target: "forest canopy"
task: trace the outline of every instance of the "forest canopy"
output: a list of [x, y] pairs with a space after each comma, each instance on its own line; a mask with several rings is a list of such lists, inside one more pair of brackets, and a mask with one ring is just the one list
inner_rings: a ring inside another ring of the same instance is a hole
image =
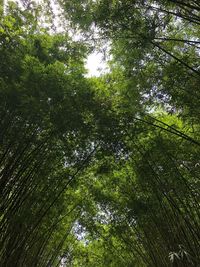
[[[80, 0], [36, 1], [22, 0], [17, 3], [1, 1], [0, 8], [0, 267], [167, 267], [200, 267], [200, 89], [200, 4], [198, 0]], [[98, 77], [87, 75], [86, 60], [93, 51], [102, 52], [107, 60], [108, 72], [102, 72]]]

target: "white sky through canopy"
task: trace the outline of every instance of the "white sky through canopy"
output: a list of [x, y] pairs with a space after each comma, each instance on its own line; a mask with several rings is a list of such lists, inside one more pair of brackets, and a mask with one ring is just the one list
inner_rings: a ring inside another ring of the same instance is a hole
[[104, 73], [108, 70], [107, 67], [106, 63], [103, 59], [103, 55], [104, 54], [95, 52], [91, 54], [90, 54], [87, 59], [86, 64], [86, 68], [88, 71], [88, 75], [86, 75], [90, 77], [93, 76], [99, 76], [103, 73]]
[[[97, 76], [97, 77], [106, 72], [108, 72], [108, 67], [105, 60], [104, 59], [103, 53], [99, 52], [96, 51], [96, 52], [91, 53], [88, 57], [85, 63], [85, 66], [88, 72], [87, 75], [87, 77]], [[64, 29], [60, 23], [60, 8], [58, 4], [54, 1], [51, 1], [51, 4], [55, 15], [54, 22], [56, 28], [56, 32], [58, 29], [58, 32], [62, 32], [65, 30]], [[9, 0], [4, 0], [3, 2], [4, 10], [4, 14], [6, 14], [6, 7], [9, 1]], [[10, 0], [15, 2], [17, 2], [21, 7], [21, 1], [19, 0]], [[41, 0], [36, 0], [33, 2], [40, 3], [41, 3]]]

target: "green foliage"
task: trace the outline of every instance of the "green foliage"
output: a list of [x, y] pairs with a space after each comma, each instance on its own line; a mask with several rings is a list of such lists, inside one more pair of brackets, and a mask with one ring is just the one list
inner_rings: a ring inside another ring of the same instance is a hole
[[[71, 27], [70, 32], [56, 33], [50, 25], [54, 22], [50, 2], [44, 1], [44, 7], [26, 2], [22, 3], [23, 8], [19, 8], [16, 4], [10, 4], [0, 21], [0, 208], [0, 266], [13, 267], [37, 266], [110, 267], [127, 266], [146, 267], [175, 266], [182, 267], [199, 266], [200, 235], [199, 188], [200, 168], [199, 103], [199, 15], [200, 7], [197, 1], [117, 1], [106, 1], [73, 0], [75, 1], [59, 1]], [[110, 69], [109, 73], [97, 77], [87, 78], [84, 63], [92, 45], [97, 47], [109, 39]], [[79, 31], [87, 41], [74, 41], [70, 36], [74, 29]], [[46, 13], [43, 27], [39, 16]]]

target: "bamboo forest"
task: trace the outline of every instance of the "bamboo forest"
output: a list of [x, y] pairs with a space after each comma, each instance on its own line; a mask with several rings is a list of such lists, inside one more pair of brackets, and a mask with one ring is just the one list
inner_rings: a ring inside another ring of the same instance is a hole
[[[11, 1], [1, 0], [0, 5], [0, 267], [200, 267], [200, 0], [19, 0]], [[102, 56], [101, 62], [97, 62], [97, 58], [87, 67], [87, 59], [93, 54]], [[89, 71], [93, 69], [98, 64], [98, 73], [92, 76]]]

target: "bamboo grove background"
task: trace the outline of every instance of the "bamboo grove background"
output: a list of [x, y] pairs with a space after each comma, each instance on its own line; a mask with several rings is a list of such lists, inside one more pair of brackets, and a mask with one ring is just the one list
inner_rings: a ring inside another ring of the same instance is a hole
[[[200, 266], [200, 211], [199, 207], [200, 171], [200, 110], [199, 106], [200, 92], [199, 86], [200, 82], [199, 55], [200, 47], [200, 1], [152, 0], [102, 0], [94, 1], [90, 0], [68, 1], [61, 0], [55, 3], [46, 1], [39, 3], [24, 1], [18, 3], [1, 3], [0, 38], [0, 267], [48, 267], [52, 266], [115, 267], [127, 266], [150, 267], [164, 267], [172, 266], [183, 267]], [[94, 50], [102, 52], [108, 60], [109, 71], [103, 73], [98, 77], [89, 77], [85, 68], [86, 57]], [[56, 10], [54, 5], [59, 5], [61, 32], [56, 29]]]

